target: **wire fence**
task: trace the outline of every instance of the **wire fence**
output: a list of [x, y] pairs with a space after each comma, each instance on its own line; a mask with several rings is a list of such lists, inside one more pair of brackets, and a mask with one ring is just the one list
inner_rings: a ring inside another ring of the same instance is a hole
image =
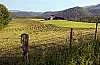
[[[100, 37], [100, 32], [99, 28], [97, 32], [95, 32], [95, 29], [73, 29], [71, 28], [70, 30], [66, 31], [66, 34], [62, 34], [63, 36], [64, 37], [59, 37], [53, 38], [51, 37], [50, 39], [34, 41], [30, 42], [30, 38], [28, 41], [28, 37], [12, 38], [4, 38], [0, 39], [0, 44], [1, 42], [0, 49], [0, 65], [26, 65], [24, 64], [29, 65], [27, 64], [32, 65], [100, 65], [100, 39], [99, 41]], [[25, 52], [25, 49], [23, 49], [27, 47], [28, 46], [28, 48], [26, 48], [30, 51]], [[31, 45], [30, 45], [25, 46], [25, 44], [33, 44]]]

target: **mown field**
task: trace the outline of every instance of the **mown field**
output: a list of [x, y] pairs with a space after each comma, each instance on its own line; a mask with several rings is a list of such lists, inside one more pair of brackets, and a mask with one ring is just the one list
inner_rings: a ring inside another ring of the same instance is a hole
[[[70, 52], [66, 51], [71, 49], [66, 47], [70, 46], [69, 45], [70, 32], [70, 28], [75, 28], [73, 35], [73, 38], [75, 42], [72, 44], [81, 43], [79, 42], [81, 35], [82, 32], [85, 36], [85, 34], [88, 33], [94, 34], [95, 30], [94, 31], [95, 25], [95, 23], [89, 23], [73, 22], [68, 22], [60, 20], [55, 21], [41, 21], [41, 22], [36, 20], [34, 21], [35, 20], [19, 19], [15, 19], [17, 20], [12, 20], [6, 27], [1, 30], [0, 31], [0, 60], [1, 64], [0, 65], [3, 65], [3, 63], [10, 65], [11, 65], [12, 61], [14, 63], [18, 63], [18, 65], [23, 65], [24, 62], [22, 60], [22, 51], [21, 47], [22, 45], [20, 39], [21, 34], [26, 33], [28, 33], [30, 38], [29, 39], [30, 52], [29, 54], [31, 65], [44, 65], [44, 64], [48, 65], [52, 64], [53, 65], [61, 65], [61, 64], [65, 65], [66, 63], [70, 65], [76, 65], [74, 64], [78, 62], [74, 59], [78, 56], [72, 57], [78, 53], [79, 52], [76, 50], [78, 49], [75, 50], [75, 46], [73, 49], [74, 51]], [[82, 62], [84, 61], [83, 65], [86, 65], [86, 61], [88, 65], [88, 60], [90, 63], [90, 60], [89, 60], [91, 56], [89, 56], [89, 59], [85, 58], [79, 61]], [[66, 53], [70, 54], [75, 51], [77, 52], [71, 56], [68, 55], [68, 57], [71, 59], [66, 60]], [[100, 58], [100, 57], [97, 57], [97, 63], [99, 64], [98, 62]], [[86, 38], [92, 38], [93, 41], [93, 38], [91, 37], [86, 35]], [[93, 59], [92, 57], [91, 64]], [[80, 29], [78, 28], [82, 28], [83, 29]], [[56, 56], [57, 54], [57, 58]], [[85, 44], [85, 41], [84, 42]], [[92, 49], [92, 46], [91, 47]], [[13, 58], [14, 57], [16, 58]], [[70, 62], [67, 62], [68, 61]]]
[[[70, 28], [88, 28], [89, 30], [89, 28], [93, 29], [96, 28], [96, 23], [92, 23], [80, 22], [71, 21], [63, 20], [52, 20], [54, 21], [50, 20], [46, 21], [45, 19], [45, 21], [41, 21], [41, 22], [45, 22], [47, 24], [53, 24], [57, 26]], [[97, 27], [100, 28], [100, 25]]]

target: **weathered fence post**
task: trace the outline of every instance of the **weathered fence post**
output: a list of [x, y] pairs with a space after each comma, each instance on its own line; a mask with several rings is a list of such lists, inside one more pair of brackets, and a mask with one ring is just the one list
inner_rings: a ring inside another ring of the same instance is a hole
[[97, 29], [98, 25], [98, 21], [97, 19], [96, 24], [95, 35], [95, 40], [97, 40]]
[[70, 49], [72, 45], [72, 36], [73, 30], [72, 32], [73, 29], [71, 27], [70, 38]]
[[29, 39], [29, 35], [24, 33], [25, 34], [21, 34], [21, 40], [23, 52], [23, 56], [25, 63], [25, 64], [29, 64], [29, 59], [28, 55], [29, 51], [29, 47], [28, 43]]
[[81, 31], [80, 36], [80, 46], [84, 45], [83, 44], [83, 36]]

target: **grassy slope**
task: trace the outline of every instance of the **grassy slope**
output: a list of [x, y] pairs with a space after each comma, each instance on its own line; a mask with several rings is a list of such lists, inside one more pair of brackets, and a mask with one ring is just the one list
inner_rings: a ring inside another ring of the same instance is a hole
[[[68, 21], [64, 20], [51, 20], [47, 21], [43, 21], [47, 24], [53, 24], [57, 26], [65, 27], [72, 28], [95, 28], [96, 26], [95, 25], [97, 24], [93, 23], [89, 23], [79, 22]], [[100, 29], [100, 26], [99, 27]]]
[[[0, 50], [0, 52], [3, 52], [1, 53], [0, 54], [0, 56], [4, 54], [10, 52], [6, 49], [13, 49], [10, 53], [14, 52], [13, 53], [13, 54], [15, 53], [13, 48], [17, 48], [21, 47], [22, 43], [21, 45], [20, 39], [20, 35], [23, 33], [28, 33], [30, 37], [30, 41], [29, 39], [30, 45], [39, 44], [50, 43], [62, 40], [62, 38], [65, 38], [65, 34], [66, 34], [63, 29], [52, 25], [45, 25], [41, 23], [36, 21], [26, 20], [13, 20], [13, 21], [9, 23], [7, 27], [4, 28], [4, 29], [0, 31], [0, 49], [2, 49], [4, 50]], [[7, 52], [4, 52], [5, 51]]]

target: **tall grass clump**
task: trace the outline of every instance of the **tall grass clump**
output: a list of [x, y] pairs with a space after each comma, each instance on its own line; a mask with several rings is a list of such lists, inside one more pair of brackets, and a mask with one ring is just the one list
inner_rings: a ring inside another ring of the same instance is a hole
[[44, 44], [32, 47], [31, 50], [29, 57], [30, 57], [30, 64], [33, 65], [100, 65], [100, 41], [96, 40], [98, 41], [90, 41], [86, 43], [85, 43], [81, 46], [75, 47], [77, 46], [72, 46], [74, 47], [70, 48], [64, 44], [61, 45], [52, 43], [50, 44]]
[[[83, 43], [85, 44], [81, 47], [81, 46], [77, 48], [72, 48], [71, 53], [71, 58], [70, 56], [71, 61], [70, 59], [69, 64], [74, 65], [99, 65], [100, 63], [100, 41], [96, 40], [98, 41], [91, 41], [87, 43]], [[74, 50], [74, 51], [73, 52], [73, 50]]]

